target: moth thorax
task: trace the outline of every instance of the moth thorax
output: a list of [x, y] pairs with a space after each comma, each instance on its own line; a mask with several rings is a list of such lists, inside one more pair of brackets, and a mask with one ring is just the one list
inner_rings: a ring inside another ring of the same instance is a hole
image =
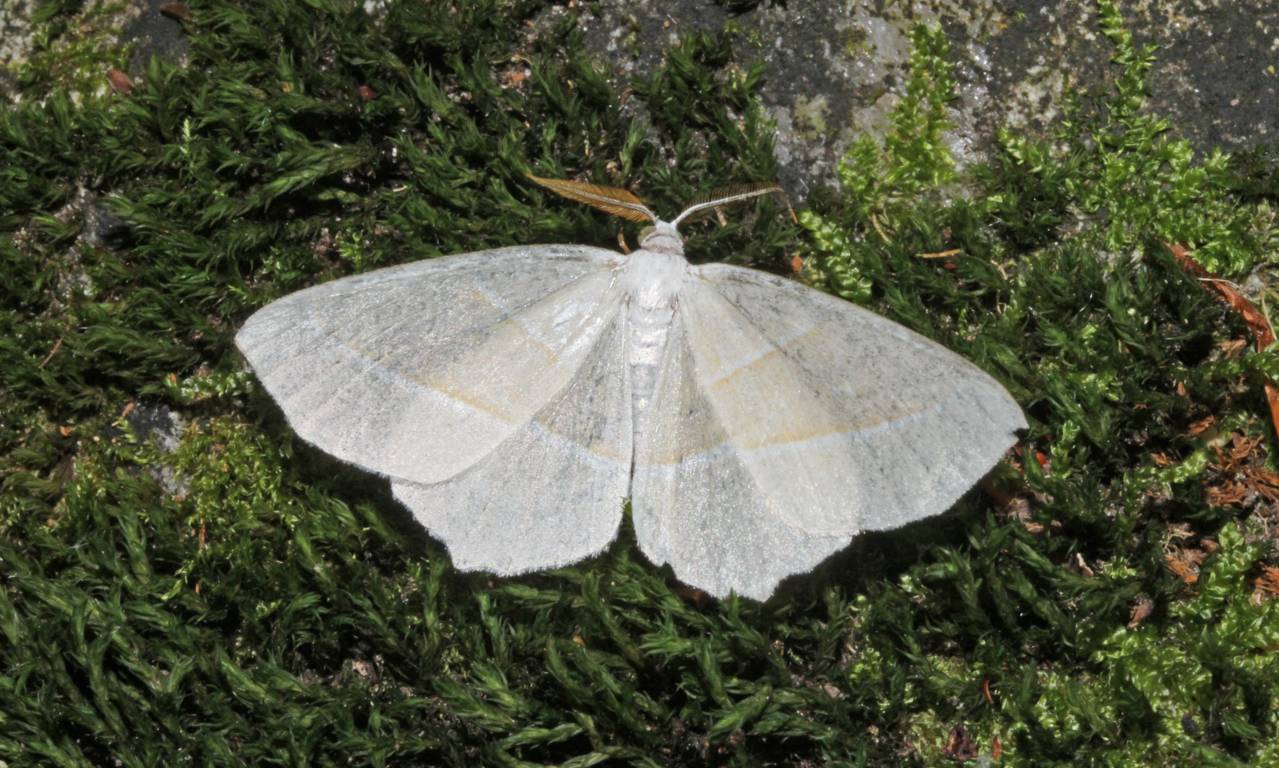
[[652, 227], [646, 228], [641, 232], [639, 246], [643, 249], [660, 253], [679, 255], [683, 256], [683, 241], [675, 226], [667, 222], [659, 221]]
[[673, 300], [678, 294], [687, 275], [688, 263], [680, 253], [656, 250], [648, 246], [632, 252], [627, 259], [621, 280], [621, 285], [631, 301], [633, 308], [647, 311], [670, 307]]

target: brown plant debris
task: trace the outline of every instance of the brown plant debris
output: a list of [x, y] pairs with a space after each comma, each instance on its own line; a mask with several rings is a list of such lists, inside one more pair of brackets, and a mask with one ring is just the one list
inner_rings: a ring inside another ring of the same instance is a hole
[[[1257, 351], [1264, 351], [1276, 341], [1274, 331], [1264, 314], [1229, 282], [1220, 279], [1208, 272], [1193, 259], [1188, 248], [1179, 244], [1168, 244], [1168, 248], [1178, 263], [1198, 279], [1207, 288], [1214, 291], [1228, 304], [1238, 312], [1253, 335]], [[1272, 425], [1279, 436], [1279, 384], [1268, 380], [1265, 385], [1265, 393], [1271, 417]]]
[[1135, 629], [1149, 617], [1153, 611], [1154, 605], [1152, 600], [1147, 595], [1139, 595], [1134, 601], [1130, 613], [1129, 621], [1126, 626], [1130, 630]]
[[979, 754], [978, 748], [961, 723], [953, 728], [943, 749], [944, 756], [957, 761], [975, 760]]
[[1200, 573], [1200, 567], [1207, 554], [1199, 549], [1191, 547], [1182, 548], [1178, 547], [1171, 547], [1165, 554], [1165, 562], [1168, 568], [1186, 585], [1193, 585], [1197, 583]]
[[1259, 605], [1265, 600], [1279, 598], [1279, 566], [1263, 565], [1261, 574], [1253, 580], [1254, 589], [1251, 598], [1252, 605]]
[[1270, 502], [1279, 502], [1279, 474], [1265, 467], [1266, 453], [1261, 449], [1263, 441], [1260, 437], [1250, 437], [1234, 432], [1226, 444], [1215, 447], [1216, 461], [1210, 467], [1219, 479], [1205, 488], [1206, 501], [1214, 507], [1245, 506], [1257, 499], [1263, 499]]

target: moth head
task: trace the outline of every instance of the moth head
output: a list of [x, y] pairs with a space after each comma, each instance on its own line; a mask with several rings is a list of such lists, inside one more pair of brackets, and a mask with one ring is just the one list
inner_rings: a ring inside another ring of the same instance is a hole
[[640, 248], [654, 252], [683, 254], [683, 240], [674, 224], [658, 220], [653, 226], [646, 227], [640, 232], [639, 244]]

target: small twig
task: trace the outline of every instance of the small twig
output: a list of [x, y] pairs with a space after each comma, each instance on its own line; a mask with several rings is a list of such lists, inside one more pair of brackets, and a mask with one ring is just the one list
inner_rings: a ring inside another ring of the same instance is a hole
[[875, 230], [886, 244], [892, 241], [882, 228], [878, 221], [876, 216], [872, 213], [869, 218], [872, 225]]
[[788, 211], [792, 223], [798, 225], [799, 223], [798, 218], [790, 201], [788, 196], [782, 193], [781, 197]]
[[1238, 291], [1242, 291], [1242, 288], [1235, 282], [1221, 278], [1211, 277], [1199, 277], [1197, 278], [1200, 282], [1209, 283], [1218, 283], [1226, 285]]
[[619, 246], [624, 254], [629, 255], [631, 251], [625, 239], [624, 233], [620, 228], [617, 233], [617, 238]]
[[43, 369], [51, 360], [61, 347], [63, 343], [63, 339], [60, 337], [55, 343], [47, 355], [42, 359], [38, 365], [38, 369]]
[[938, 259], [947, 258], [962, 254], [962, 249], [956, 248], [941, 251], [915, 254], [920, 258], [927, 259]]

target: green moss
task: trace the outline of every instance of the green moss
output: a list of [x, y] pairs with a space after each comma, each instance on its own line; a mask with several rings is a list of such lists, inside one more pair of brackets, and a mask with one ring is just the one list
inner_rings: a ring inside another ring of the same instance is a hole
[[812, 99], [801, 98], [797, 100], [794, 109], [796, 125], [806, 139], [811, 140], [818, 139], [826, 135], [828, 128], [827, 119], [829, 111], [825, 98], [820, 96]]
[[[578, 567], [508, 581], [454, 572], [443, 549], [415, 528], [380, 483], [301, 444], [238, 360], [230, 339], [251, 310], [291, 290], [348, 273], [444, 253], [529, 241], [613, 242], [616, 223], [544, 197], [522, 174], [577, 175], [634, 188], [664, 212], [708, 188], [774, 175], [769, 128], [752, 96], [761, 72], [735, 66], [732, 36], [688, 36], [627, 106], [582, 51], [570, 19], [526, 38], [540, 5], [520, 2], [394, 4], [380, 22], [341, 2], [209, 3], [192, 4], [190, 68], [153, 63], [130, 96], [73, 103], [61, 87], [0, 113], [0, 656], [0, 759], [12, 765], [327, 764], [948, 765], [951, 736], [961, 725], [978, 752], [1008, 765], [1265, 765], [1279, 761], [1279, 601], [1252, 594], [1262, 564], [1276, 564], [1272, 513], [1264, 503], [1213, 507], [1205, 489], [1239, 477], [1195, 423], [1211, 415], [1218, 434], [1263, 439], [1245, 460], [1260, 468], [1272, 443], [1261, 386], [1277, 370], [1272, 353], [1224, 353], [1218, 343], [1245, 336], [1239, 319], [1171, 260], [1164, 242], [1187, 243], [1204, 266], [1234, 280], [1270, 266], [1278, 240], [1274, 154], [1197, 157], [1143, 106], [1150, 51], [1135, 48], [1111, 2], [1098, 3], [1115, 53], [1115, 80], [1095, 111], [1080, 106], [1051, 141], [1004, 134], [990, 164], [958, 180], [943, 140], [951, 81], [943, 35], [918, 29], [908, 89], [884, 143], [858, 142], [843, 166], [843, 189], [802, 213], [802, 229], [765, 209], [742, 224], [693, 230], [690, 253], [782, 270], [788, 249], [810, 255], [804, 277], [945, 342], [1005, 381], [1032, 421], [1021, 451], [995, 473], [995, 485], [1020, 500], [1007, 509], [974, 492], [949, 516], [896, 533], [867, 536], [814, 574], [791, 580], [771, 603], [691, 603], [626, 540]], [[142, 434], [129, 404], [178, 409], [188, 420], [175, 451]], [[1169, 570], [1167, 555], [1193, 546], [1203, 557], [1192, 585]], [[510, 61], [529, 62], [528, 79], [502, 77]]]
[[110, 92], [106, 73], [112, 68], [123, 69], [130, 53], [129, 48], [119, 44], [120, 31], [138, 11], [123, 0], [91, 0], [87, 2], [46, 1], [37, 6], [29, 52], [25, 59], [10, 63], [5, 69], [16, 80], [21, 91], [38, 98], [47, 92], [55, 90], [77, 101], [86, 98], [99, 98]]

